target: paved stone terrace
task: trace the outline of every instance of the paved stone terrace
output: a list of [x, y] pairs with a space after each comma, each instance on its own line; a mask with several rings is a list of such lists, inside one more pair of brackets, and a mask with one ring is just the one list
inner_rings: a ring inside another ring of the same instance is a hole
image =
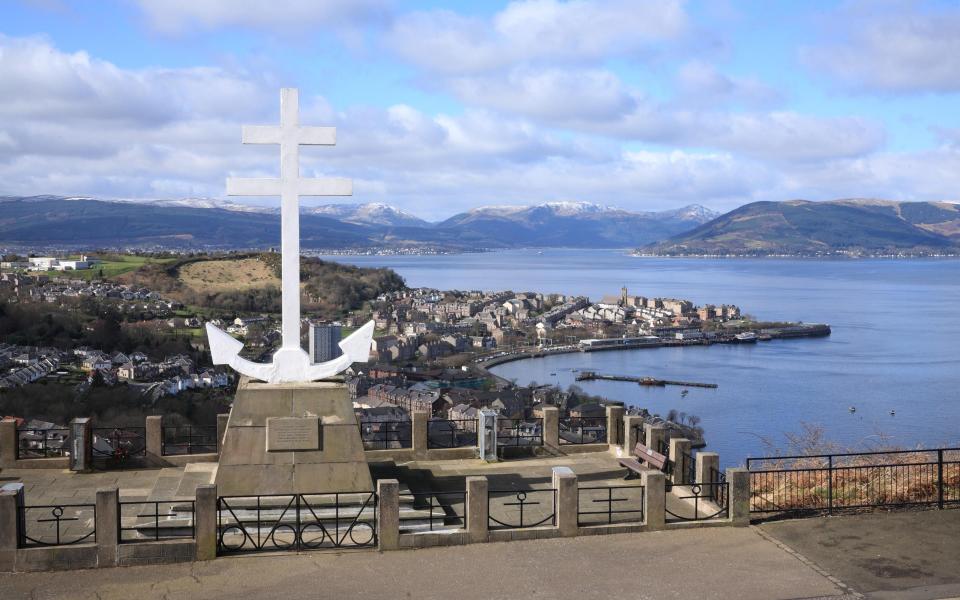
[[723, 528], [486, 544], [381, 553], [370, 551], [305, 553], [298, 555], [258, 555], [199, 563], [42, 574], [0, 574], [0, 585], [4, 598], [59, 599], [213, 599], [260, 598], [375, 599], [396, 598], [480, 600], [549, 598], [554, 599], [714, 599], [763, 600], [813, 598], [846, 598], [844, 589], [752, 528]]

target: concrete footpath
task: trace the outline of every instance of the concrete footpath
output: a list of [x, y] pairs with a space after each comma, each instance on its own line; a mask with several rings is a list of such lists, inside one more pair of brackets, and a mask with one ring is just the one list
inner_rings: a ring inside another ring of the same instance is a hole
[[95, 598], [99, 600], [229, 598], [387, 599], [398, 598], [475, 600], [548, 598], [553, 599], [713, 599], [762, 600], [816, 598], [852, 598], [845, 588], [753, 528], [706, 528], [689, 530], [474, 545], [381, 553], [376, 551], [310, 552], [297, 555], [268, 553], [199, 563], [36, 574], [0, 574], [0, 596], [5, 600]]
[[820, 568], [825, 570], [871, 600], [894, 598], [905, 600], [923, 600], [937, 598], [960, 598], [960, 509], [869, 514], [805, 519], [768, 523], [758, 526], [761, 532], [774, 538]]

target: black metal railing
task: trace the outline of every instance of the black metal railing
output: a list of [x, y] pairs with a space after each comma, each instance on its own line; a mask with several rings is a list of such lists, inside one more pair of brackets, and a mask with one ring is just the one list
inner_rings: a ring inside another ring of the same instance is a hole
[[[660, 439], [657, 445], [656, 451], [665, 457], [664, 465], [662, 471], [667, 475], [673, 475], [675, 464], [670, 458], [670, 445], [668, 439]], [[669, 484], [668, 487], [668, 492], [669, 490]]]
[[411, 492], [413, 503], [411, 512], [401, 511], [400, 518], [400, 533], [416, 533], [428, 531], [466, 529], [467, 520], [467, 500], [465, 491], [426, 491], [422, 492]]
[[747, 459], [747, 467], [750, 471], [750, 512], [755, 513], [831, 512], [838, 510], [890, 507], [928, 506], [940, 508], [960, 502], [960, 447], [942, 449], [895, 451], [754, 458]]
[[427, 440], [429, 449], [471, 447], [477, 445], [477, 419], [458, 420], [444, 419], [428, 420]]
[[581, 487], [578, 490], [578, 526], [585, 526], [605, 524], [644, 522], [644, 498], [645, 490], [644, 486], [619, 485], [619, 486]]
[[365, 450], [393, 449], [408, 448], [412, 447], [412, 430], [410, 421], [360, 421], [359, 426]]
[[694, 453], [692, 452], [681, 452], [683, 462], [684, 474], [685, 475], [684, 482], [694, 482], [697, 480], [696, 471], [696, 462]]
[[728, 514], [728, 505], [729, 491], [727, 482], [717, 482], [705, 481], [673, 486], [671, 491], [666, 491], [665, 505], [666, 521], [698, 521], [727, 518]]
[[710, 467], [708, 475], [711, 484], [723, 484], [721, 485], [711, 486], [709, 491], [714, 495], [714, 499], [717, 503], [725, 506], [728, 505], [729, 500], [727, 496], [729, 488], [726, 484], [727, 481], [725, 473], [715, 468]]
[[576, 445], [599, 443], [607, 443], [607, 417], [567, 417], [559, 420], [559, 441], [561, 445], [567, 444]]
[[162, 455], [187, 455], [217, 452], [217, 426], [203, 426], [187, 425], [185, 426], [171, 426], [163, 427], [162, 434]]
[[119, 521], [118, 534], [120, 543], [136, 542], [153, 540], [184, 539], [195, 538], [195, 500], [186, 501], [119, 501]]
[[636, 442], [646, 445], [646, 430], [643, 424], [634, 424], [631, 428], [633, 431], [633, 436]]
[[514, 490], [488, 490], [488, 528], [492, 530], [501, 529], [518, 529], [534, 527], [547, 524], [556, 525], [556, 489], [546, 489]]
[[87, 541], [96, 542], [96, 504], [56, 504], [50, 505], [17, 506], [17, 529], [18, 547], [45, 546], [62, 546], [78, 544]]
[[377, 545], [377, 495], [372, 492], [246, 496], [221, 496], [217, 502], [218, 524], [218, 553], [269, 551], [298, 551], [349, 547], [354, 548], [372, 547]]
[[70, 430], [66, 428], [53, 428], [49, 429], [16, 429], [17, 438], [16, 459], [41, 458], [61, 457], [69, 455], [69, 442]]
[[92, 455], [94, 459], [106, 460], [118, 463], [122, 463], [131, 458], [146, 456], [146, 427], [116, 427], [114, 428], [92, 428], [93, 439], [92, 450]]
[[498, 418], [497, 423], [497, 445], [503, 447], [530, 447], [543, 445], [543, 418], [519, 419], [512, 419]]

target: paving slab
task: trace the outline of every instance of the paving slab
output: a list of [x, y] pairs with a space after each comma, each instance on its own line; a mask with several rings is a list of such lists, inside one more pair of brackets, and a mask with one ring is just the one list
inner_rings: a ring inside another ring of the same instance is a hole
[[884, 599], [888, 598], [913, 599], [960, 597], [960, 507], [959, 509], [880, 513], [801, 519], [767, 523], [759, 526], [762, 531], [849, 585], [867, 598]]
[[765, 600], [812, 598], [849, 598], [841, 587], [750, 527], [656, 532], [432, 548], [381, 553], [374, 551], [316, 552], [223, 558], [201, 563], [121, 568], [59, 573], [0, 574], [0, 585], [4, 599], [130, 599], [257, 598], [370, 599], [398, 598], [478, 600], [524, 598], [630, 600], [665, 599], [710, 599]]

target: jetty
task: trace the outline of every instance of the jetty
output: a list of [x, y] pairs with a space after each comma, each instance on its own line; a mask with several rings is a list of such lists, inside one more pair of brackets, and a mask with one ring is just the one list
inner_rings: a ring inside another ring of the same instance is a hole
[[589, 381], [596, 380], [617, 381], [632, 382], [646, 386], [665, 386], [670, 385], [688, 387], [711, 388], [711, 389], [718, 388], [718, 384], [710, 383], [694, 382], [660, 379], [643, 376], [642, 377], [630, 376], [601, 374], [591, 371], [583, 371], [577, 375], [576, 381]]

